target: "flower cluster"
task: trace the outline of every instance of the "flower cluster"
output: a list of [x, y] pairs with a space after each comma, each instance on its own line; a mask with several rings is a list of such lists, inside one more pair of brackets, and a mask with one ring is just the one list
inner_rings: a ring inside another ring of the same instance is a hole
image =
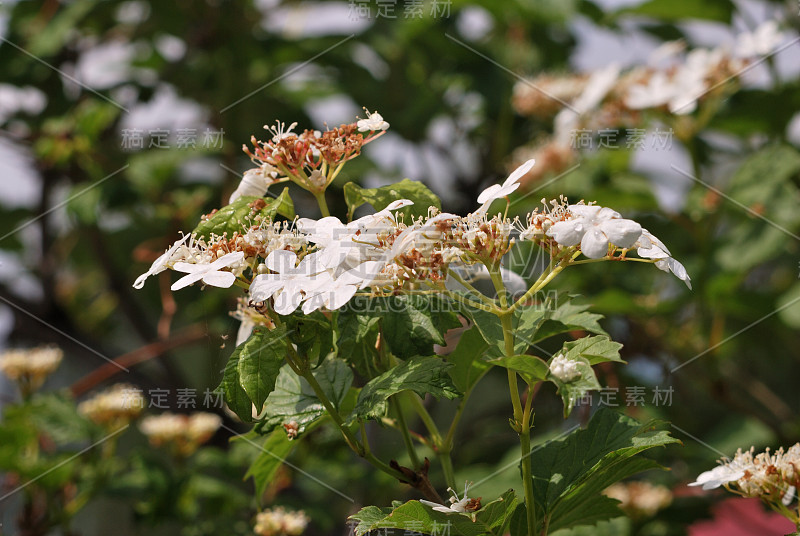
[[703, 473], [689, 486], [701, 486], [705, 491], [723, 486], [730, 491], [746, 497], [758, 497], [780, 512], [783, 507], [790, 505], [795, 498], [797, 489], [800, 485], [800, 442], [786, 450], [780, 448], [774, 452], [769, 449], [755, 455], [754, 446], [745, 451], [739, 449], [732, 460], [721, 460], [719, 466]]
[[144, 399], [139, 390], [129, 384], [116, 384], [111, 387], [82, 402], [78, 406], [78, 412], [87, 419], [109, 430], [117, 430], [125, 426], [140, 414], [144, 406]]
[[666, 486], [654, 485], [645, 481], [632, 481], [630, 482], [614, 484], [604, 491], [604, 495], [620, 501], [619, 508], [632, 518], [646, 518], [654, 516], [657, 512], [672, 504], [673, 494]]
[[[230, 287], [238, 280], [249, 286], [251, 304], [256, 307], [269, 302], [275, 312], [286, 316], [300, 307], [306, 315], [318, 309], [336, 310], [346, 304], [359, 292], [375, 295], [384, 295], [418, 289], [444, 290], [453, 273], [474, 266], [498, 266], [516, 241], [513, 232], [519, 231], [519, 239], [533, 241], [555, 257], [571, 261], [581, 253], [589, 259], [624, 260], [631, 249], [663, 270], [669, 270], [690, 286], [690, 278], [681, 264], [674, 260], [664, 244], [635, 221], [623, 218], [612, 209], [584, 203], [570, 204], [563, 198], [531, 213], [523, 220], [489, 213], [491, 204], [515, 191], [521, 178], [535, 165], [530, 160], [513, 172], [503, 184], [490, 186], [478, 196], [479, 208], [465, 216], [439, 212], [431, 206], [427, 216], [407, 222], [396, 212], [414, 203], [401, 198], [377, 212], [346, 223], [333, 216], [318, 219], [301, 218], [291, 222], [258, 221], [230, 237], [213, 235], [207, 240], [187, 236], [175, 243], [135, 284], [139, 288], [147, 277], [168, 268], [187, 274], [173, 284], [171, 289], [176, 290], [197, 282], [218, 287]], [[258, 323], [266, 323], [262, 314], [257, 321], [242, 309], [239, 316], [249, 324], [242, 332], [242, 338]]]
[[216, 414], [204, 412], [198, 412], [188, 416], [169, 413], [165, 413], [155, 416], [149, 416], [142, 419], [139, 428], [153, 446], [168, 445], [175, 448], [177, 453], [184, 456], [192, 454], [199, 446], [210, 439], [222, 424], [221, 418]]
[[[514, 158], [519, 161], [534, 157], [542, 164], [527, 174], [524, 182], [534, 181], [548, 173], [559, 173], [575, 161], [575, 152], [570, 145], [572, 133], [578, 129], [599, 130], [613, 126], [642, 127], [652, 114], [664, 120], [669, 114], [681, 116], [693, 113], [703, 102], [717, 99], [727, 94], [754, 59], [771, 53], [785, 40], [775, 21], [768, 21], [754, 31], [740, 34], [732, 45], [710, 49], [696, 48], [688, 52], [684, 41], [666, 43], [653, 52], [648, 63], [623, 72], [616, 63], [588, 75], [555, 76], [548, 74], [519, 82], [515, 87], [512, 102], [518, 113], [540, 119], [553, 119], [553, 136], [544, 142], [519, 148]], [[682, 125], [678, 137], [690, 134]]]
[[322, 192], [338, 174], [344, 164], [359, 155], [363, 146], [381, 135], [390, 126], [378, 112], [371, 113], [367, 111], [367, 119], [322, 131], [305, 129], [302, 133], [293, 132], [297, 124], [293, 123], [286, 127], [285, 123], [277, 122], [275, 126], [264, 126], [273, 136], [265, 142], [252, 137], [253, 150], [244, 145], [243, 149], [257, 167], [246, 172], [240, 185], [231, 197], [231, 203], [240, 196], [249, 195], [262, 196], [273, 183], [292, 181], [310, 191]]
[[267, 509], [257, 514], [254, 532], [259, 536], [294, 536], [302, 534], [305, 530], [310, 520], [303, 511], [288, 511], [282, 507], [277, 507], [272, 509]]
[[39, 388], [47, 377], [58, 368], [63, 358], [63, 353], [60, 349], [53, 347], [41, 347], [27, 350], [20, 349], [10, 350], [0, 355], [0, 370], [9, 378], [19, 384], [25, 394], [29, 394]]
[[557, 354], [551, 361], [549, 365], [550, 374], [559, 380], [565, 383], [568, 383], [576, 379], [581, 375], [578, 369], [576, 361], [567, 358], [561, 354]]

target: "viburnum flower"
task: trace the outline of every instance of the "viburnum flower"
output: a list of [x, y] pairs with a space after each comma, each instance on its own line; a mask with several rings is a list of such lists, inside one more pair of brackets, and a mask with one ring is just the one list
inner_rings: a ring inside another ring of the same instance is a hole
[[418, 502], [430, 507], [435, 511], [441, 512], [446, 514], [461, 513], [471, 513], [481, 509], [481, 498], [471, 499], [467, 495], [469, 487], [469, 483], [465, 483], [464, 495], [460, 499], [453, 488], [448, 487], [448, 491], [453, 495], [449, 499], [449, 506], [440, 504], [422, 499]]
[[763, 56], [771, 53], [784, 39], [785, 35], [779, 31], [778, 23], [774, 20], [768, 20], [759, 26], [752, 32], [746, 32], [739, 35], [736, 43], [735, 52], [741, 57]]
[[257, 514], [254, 528], [254, 532], [259, 536], [299, 536], [304, 532], [310, 520], [303, 511], [288, 511], [281, 507], [275, 507], [277, 508], [267, 509]]
[[47, 377], [58, 368], [63, 358], [63, 352], [60, 348], [44, 346], [37, 348], [8, 350], [0, 355], [0, 370], [10, 379], [17, 383], [24, 397], [41, 387]]
[[361, 119], [357, 121], [358, 132], [366, 132], [383, 131], [387, 130], [390, 126], [377, 111], [371, 113], [365, 109], [367, 115], [367, 119]]
[[636, 517], [652, 517], [660, 510], [672, 504], [673, 495], [669, 488], [659, 485], [654, 485], [644, 481], [633, 481], [625, 483], [616, 483], [605, 490], [602, 494], [620, 501], [619, 508], [629, 515]]
[[296, 255], [293, 251], [279, 250], [270, 253], [265, 262], [266, 267], [274, 273], [257, 275], [250, 287], [251, 298], [255, 301], [265, 301], [274, 296], [274, 310], [281, 315], [291, 314], [298, 307], [308, 294], [326, 284], [330, 284], [333, 279], [319, 260], [319, 253], [307, 254], [298, 264]]
[[[758, 497], [767, 503], [775, 506], [777, 510], [786, 513], [781, 507], [789, 506], [796, 496], [796, 487], [798, 483], [798, 468], [800, 468], [800, 442], [785, 451], [782, 447], [773, 452], [769, 448], [755, 455], [753, 446], [747, 451], [737, 450], [733, 460], [722, 460], [719, 466], [703, 473], [689, 486], [701, 486], [705, 491], [723, 486], [730, 491], [746, 497]], [[797, 524], [800, 519], [792, 519]]]
[[79, 414], [93, 422], [110, 430], [116, 430], [126, 425], [140, 414], [144, 407], [145, 400], [140, 390], [131, 385], [125, 384], [117, 384], [80, 403], [77, 408]]
[[241, 262], [244, 258], [244, 252], [233, 252], [225, 255], [210, 264], [194, 264], [183, 262], [179, 262], [174, 265], [174, 270], [189, 274], [176, 281], [171, 287], [171, 291], [177, 291], [199, 281], [211, 286], [222, 288], [230, 288], [234, 283], [237, 277], [232, 272], [222, 270]]
[[745, 475], [745, 469], [729, 463], [715, 467], [714, 469], [701, 473], [697, 478], [695, 482], [689, 484], [689, 486], [702, 486], [703, 491], [717, 488], [729, 483], [737, 481]]
[[172, 258], [185, 242], [189, 239], [191, 235], [187, 235], [178, 240], [163, 254], [154, 261], [149, 270], [137, 278], [133, 286], [135, 289], [139, 289], [143, 288], [144, 284], [149, 277], [165, 271], [169, 268], [169, 263]]
[[568, 383], [580, 377], [581, 374], [577, 367], [578, 362], [566, 358], [563, 354], [559, 354], [553, 357], [549, 365], [550, 374], [565, 383]]
[[608, 208], [592, 205], [571, 205], [567, 208], [574, 218], [554, 223], [548, 230], [546, 234], [552, 237], [561, 245], [569, 247], [580, 243], [582, 253], [588, 258], [601, 258], [607, 256], [609, 244], [624, 248], [630, 248], [642, 234], [642, 226], [635, 221], [621, 218], [620, 214]]
[[519, 180], [526, 175], [535, 164], [535, 159], [530, 159], [514, 170], [503, 183], [502, 185], [496, 184], [490, 186], [481, 192], [476, 201], [482, 204], [480, 208], [475, 212], [480, 213], [485, 213], [493, 201], [508, 196], [519, 188]]
[[222, 423], [221, 418], [216, 414], [204, 412], [198, 412], [191, 415], [182, 415], [170, 413], [164, 413], [159, 415], [144, 417], [139, 426], [140, 430], [148, 439], [153, 446], [171, 445], [175, 448], [178, 454], [186, 456], [194, 452], [201, 444], [206, 442], [218, 430]]

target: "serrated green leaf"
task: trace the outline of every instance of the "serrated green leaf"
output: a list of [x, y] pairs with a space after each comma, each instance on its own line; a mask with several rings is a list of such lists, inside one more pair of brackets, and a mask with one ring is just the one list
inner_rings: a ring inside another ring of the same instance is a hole
[[240, 385], [260, 414], [266, 399], [275, 387], [275, 383], [286, 356], [288, 343], [286, 327], [284, 325], [271, 330], [261, 327], [255, 329], [248, 340], [236, 348], [233, 354], [238, 354], [237, 365]]
[[619, 352], [623, 345], [610, 340], [607, 336], [602, 335], [600, 336], [589, 336], [573, 341], [564, 342], [562, 352], [567, 358], [572, 359], [584, 358], [588, 361], [590, 365], [611, 361], [625, 363], [620, 357]]
[[473, 326], [462, 334], [456, 347], [451, 353], [446, 356], [446, 360], [454, 365], [449, 372], [456, 388], [463, 392], [469, 391], [492, 365], [482, 359], [489, 347], [477, 327]]
[[445, 345], [444, 334], [450, 329], [461, 327], [461, 323], [456, 313], [449, 309], [450, 302], [437, 296], [417, 295], [405, 295], [373, 299], [376, 312], [382, 319], [381, 327], [383, 336], [393, 354], [403, 359], [419, 355], [432, 355], [434, 344]]
[[231, 410], [244, 422], [252, 422], [252, 402], [244, 390], [241, 385], [239, 371], [239, 353], [234, 351], [227, 363], [223, 374], [223, 378], [219, 388], [222, 389], [226, 403]]
[[[212, 234], [221, 236], [225, 234], [229, 237], [235, 232], [242, 232], [256, 221], [256, 217], [271, 220], [278, 214], [290, 219], [295, 217], [294, 206], [288, 192], [288, 188], [285, 188], [277, 198], [264, 198], [253, 196], [244, 196], [237, 199], [232, 203], [220, 209], [209, 218], [198, 225], [192, 232], [200, 237], [208, 237]], [[262, 208], [258, 208], [258, 201], [263, 201], [267, 203]]]
[[352, 182], [346, 183], [343, 190], [348, 209], [348, 213], [352, 216], [355, 210], [363, 204], [368, 203], [377, 211], [382, 210], [394, 201], [401, 199], [409, 199], [415, 203], [396, 212], [413, 217], [427, 216], [429, 207], [434, 206], [440, 210], [441, 206], [440, 199], [422, 183], [408, 179], [404, 179], [397, 183], [377, 188], [363, 188]]
[[564, 439], [548, 442], [534, 453], [532, 466], [534, 491], [538, 512], [537, 519], [543, 521], [546, 516], [552, 529], [565, 528], [585, 522], [575, 510], [580, 504], [589, 513], [589, 505], [593, 505], [592, 524], [607, 515], [611, 515], [610, 509], [603, 505], [597, 506], [596, 498], [601, 490], [615, 482], [639, 471], [658, 466], [649, 460], [632, 460], [633, 456], [647, 449], [679, 442], [666, 431], [658, 429], [655, 423], [643, 426], [631, 418], [602, 407], [594, 415], [586, 429], [573, 432]]
[[380, 323], [380, 317], [359, 313], [344, 307], [337, 312], [336, 320], [338, 356], [344, 359], [349, 363], [363, 376], [367, 378], [373, 376], [374, 362], [378, 352], [376, 346]]
[[351, 419], [363, 420], [380, 418], [386, 413], [388, 397], [403, 391], [412, 391], [423, 397], [427, 394], [452, 399], [459, 397], [460, 393], [453, 384], [447, 370], [453, 365], [437, 357], [415, 357], [403, 362], [368, 382], [361, 391]]
[[[260, 428], [266, 432], [292, 421], [297, 422], [298, 434], [302, 434], [309, 425], [326, 414], [326, 409], [306, 380], [293, 372], [289, 366], [285, 364], [280, 371], [274, 389], [267, 398], [264, 408], [264, 420]], [[311, 372], [327, 397], [338, 410], [353, 382], [353, 374], [344, 361], [337, 359], [328, 359]]]
[[506, 356], [489, 361], [490, 364], [497, 365], [519, 373], [526, 382], [531, 386], [548, 379], [549, 368], [547, 363], [539, 357], [523, 354], [524, 355]]
[[555, 335], [571, 331], [580, 330], [601, 335], [608, 335], [599, 324], [599, 320], [604, 316], [587, 312], [591, 305], [573, 303], [576, 297], [562, 295], [557, 300], [562, 303], [551, 311], [531, 340], [532, 344]]

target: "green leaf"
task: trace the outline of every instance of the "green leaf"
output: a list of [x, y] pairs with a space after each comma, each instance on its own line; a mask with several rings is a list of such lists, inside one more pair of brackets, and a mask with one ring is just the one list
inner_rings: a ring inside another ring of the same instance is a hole
[[365, 203], [369, 203], [377, 211], [382, 210], [394, 201], [401, 199], [409, 199], [415, 204], [396, 211], [405, 215], [414, 217], [427, 216], [429, 207], [433, 206], [440, 209], [441, 203], [437, 196], [422, 183], [408, 179], [404, 179], [397, 183], [377, 188], [363, 188], [352, 182], [345, 184], [343, 191], [348, 208], [348, 212], [351, 217], [356, 209]]
[[272, 330], [261, 327], [255, 329], [248, 340], [236, 348], [233, 354], [239, 354], [237, 363], [240, 385], [256, 407], [256, 411], [260, 413], [267, 397], [273, 390], [280, 370], [284, 363], [288, 344], [285, 325]]
[[477, 327], [473, 326], [462, 334], [456, 347], [451, 353], [446, 356], [446, 360], [454, 365], [449, 372], [455, 386], [462, 392], [468, 392], [491, 367], [491, 364], [482, 359], [489, 348], [489, 344], [484, 339]]
[[575, 296], [560, 295], [558, 300], [561, 304], [551, 311], [532, 339], [533, 344], [552, 336], [571, 331], [580, 330], [602, 335], [608, 335], [599, 324], [599, 320], [604, 316], [587, 312], [591, 305], [574, 303]]
[[378, 353], [376, 346], [380, 325], [380, 318], [373, 315], [361, 314], [346, 307], [338, 311], [336, 318], [338, 356], [344, 359], [349, 363], [363, 376], [368, 378], [374, 375], [372, 371], [375, 359]]
[[566, 358], [573, 359], [583, 358], [588, 361], [590, 365], [611, 361], [625, 363], [620, 357], [619, 352], [623, 345], [619, 343], [612, 341], [606, 336], [590, 336], [584, 337], [575, 341], [569, 341], [564, 343], [562, 351]]
[[[288, 188], [285, 188], [277, 198], [264, 198], [253, 196], [244, 196], [237, 199], [232, 203], [220, 209], [209, 218], [201, 223], [192, 232], [200, 237], [208, 238], [212, 234], [221, 236], [225, 234], [230, 238], [234, 232], [242, 232], [251, 225], [259, 218], [271, 220], [278, 214], [290, 219], [294, 217], [294, 206], [288, 192]], [[260, 208], [262, 202], [266, 204]]]
[[532, 466], [534, 495], [538, 511], [537, 519], [544, 520], [546, 516], [549, 520], [551, 530], [589, 523], [619, 515], [604, 499], [598, 499], [601, 490], [618, 481], [638, 472], [658, 466], [655, 462], [645, 459], [632, 459], [635, 455], [648, 449], [679, 442], [666, 431], [658, 429], [655, 422], [643, 426], [631, 418], [602, 407], [595, 414], [585, 430], [579, 430], [560, 440], [548, 442], [534, 453]]
[[[263, 431], [267, 432], [294, 420], [298, 426], [298, 434], [302, 434], [310, 424], [322, 417], [327, 413], [325, 408], [307, 381], [293, 372], [289, 366], [285, 365], [281, 369], [276, 382], [274, 391], [268, 396], [264, 408], [264, 420], [260, 427]], [[329, 400], [339, 409], [349, 390], [353, 380], [352, 372], [344, 361], [337, 359], [327, 359], [312, 373]]]
[[450, 329], [461, 327], [461, 323], [456, 312], [450, 309], [452, 302], [444, 298], [426, 295], [405, 295], [372, 299], [376, 312], [382, 318], [382, 333], [392, 353], [402, 359], [418, 355], [432, 355], [434, 352], [433, 345], [445, 345], [444, 334]]
[[400, 392], [410, 390], [423, 397], [427, 394], [452, 399], [459, 397], [460, 393], [455, 387], [448, 373], [451, 364], [438, 357], [416, 357], [403, 362], [368, 382], [360, 392], [352, 417], [360, 420], [375, 419], [382, 417], [386, 413], [387, 405], [387, 399], [391, 396]]
[[285, 318], [285, 323], [290, 340], [296, 347], [297, 352], [316, 366], [334, 352], [334, 329], [330, 319], [320, 312], [315, 311], [308, 315], [304, 314], [298, 310]]
[[254, 481], [257, 496], [261, 497], [278, 470], [292, 450], [296, 443], [288, 439], [286, 432], [282, 429], [276, 429], [266, 439], [261, 450], [261, 452], [245, 474], [244, 479], [252, 477]]
[[219, 388], [223, 390], [225, 401], [229, 408], [244, 422], [252, 422], [252, 402], [244, 390], [241, 385], [239, 371], [239, 352], [234, 351], [227, 363], [223, 374], [223, 378]]
[[489, 363], [500, 366], [519, 373], [522, 377], [530, 386], [534, 386], [535, 384], [548, 379], [549, 370], [548, 365], [543, 359], [532, 355], [522, 354], [524, 355], [506, 356], [491, 360]]
[[[514, 344], [516, 354], [524, 354], [535, 341], [537, 332], [546, 320], [549, 314], [545, 306], [541, 305], [519, 307], [515, 310], [513, 318]], [[500, 357], [505, 356], [504, 338], [502, 324], [498, 316], [494, 314], [480, 309], [468, 308], [466, 311], [489, 346], [487, 353], [491, 357]]]
[[734, 6], [730, 0], [706, 0], [699, 2], [692, 0], [650, 0], [639, 5], [622, 9], [614, 13], [615, 17], [628, 14], [652, 17], [664, 21], [671, 21], [675, 22], [689, 18], [710, 20], [730, 23], [733, 12]]
[[513, 490], [509, 490], [498, 499], [489, 503], [473, 514], [446, 514], [434, 511], [431, 507], [424, 505], [418, 501], [410, 501], [395, 508], [380, 508], [373, 506], [367, 507], [348, 518], [359, 522], [355, 529], [356, 536], [363, 536], [372, 530], [385, 529], [407, 530], [424, 534], [442, 534], [445, 529], [453, 536], [503, 536], [518, 505], [518, 501]]

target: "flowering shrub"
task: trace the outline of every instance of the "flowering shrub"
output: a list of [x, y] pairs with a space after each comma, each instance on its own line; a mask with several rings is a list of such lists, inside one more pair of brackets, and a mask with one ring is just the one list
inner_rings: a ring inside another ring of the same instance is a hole
[[[228, 205], [205, 216], [197, 227], [170, 247], [134, 285], [141, 288], [148, 277], [168, 269], [184, 274], [171, 286], [174, 291], [192, 284], [217, 287], [239, 286], [248, 293], [234, 314], [242, 321], [237, 346], [226, 366], [221, 386], [230, 410], [276, 443], [297, 442], [324, 419], [336, 426], [348, 447], [379, 470], [416, 489], [423, 498], [385, 508], [371, 505], [354, 516], [357, 535], [381, 528], [401, 528], [397, 520], [414, 521], [416, 531], [431, 534], [437, 523], [447, 521], [458, 534], [543, 534], [620, 515], [615, 501], [600, 493], [606, 486], [657, 464], [635, 456], [643, 450], [676, 442], [666, 432], [609, 411], [598, 411], [587, 427], [531, 451], [534, 410], [531, 393], [541, 382], [555, 383], [567, 416], [585, 392], [600, 388], [592, 366], [607, 362], [621, 362], [618, 345], [599, 326], [598, 317], [568, 295], [544, 298], [543, 290], [560, 272], [582, 264], [612, 261], [654, 264], [690, 285], [689, 274], [657, 237], [612, 209], [585, 202], [551, 201], [523, 218], [509, 216], [509, 197], [536, 162], [526, 161], [501, 184], [488, 187], [478, 196], [476, 210], [464, 216], [442, 212], [438, 198], [421, 183], [407, 180], [371, 190], [349, 182], [343, 186], [346, 221], [330, 214], [325, 193], [347, 162], [358, 156], [364, 144], [377, 140], [389, 125], [378, 113], [368, 113], [368, 118], [329, 130], [294, 132], [295, 124], [267, 127], [272, 137], [245, 149], [257, 167], [247, 172]], [[513, 490], [489, 500], [457, 494], [451, 455], [465, 404], [477, 383], [492, 366], [506, 369], [512, 410], [510, 425], [520, 438], [521, 494]], [[411, 467], [380, 459], [370, 448], [367, 427], [371, 421], [385, 422], [389, 411], [408, 451]], [[428, 427], [424, 443], [433, 447], [452, 496], [446, 503], [429, 480], [430, 461], [421, 460], [403, 415], [410, 407]], [[520, 243], [531, 243], [547, 256], [549, 264], [532, 284], [503, 266], [506, 256]], [[268, 197], [270, 187], [289, 182], [309, 192], [317, 202], [322, 218], [297, 217], [288, 187]], [[439, 429], [421, 399], [427, 396], [461, 400], [448, 430]], [[548, 359], [533, 354], [542, 340], [579, 331], [585, 336], [564, 342], [561, 351]], [[463, 331], [457, 348], [444, 356], [436, 353], [450, 330]], [[250, 468], [260, 490], [275, 472], [262, 466]], [[478, 280], [491, 280], [494, 293], [481, 292]], [[377, 211], [357, 217], [366, 203]], [[520, 378], [528, 390], [520, 393]]]

